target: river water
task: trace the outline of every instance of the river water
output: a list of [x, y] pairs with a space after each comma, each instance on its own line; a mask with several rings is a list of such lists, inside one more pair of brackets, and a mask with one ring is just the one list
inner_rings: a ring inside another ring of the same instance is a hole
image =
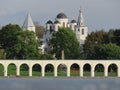
[[0, 90], [120, 90], [120, 78], [1, 78], [0, 81]]

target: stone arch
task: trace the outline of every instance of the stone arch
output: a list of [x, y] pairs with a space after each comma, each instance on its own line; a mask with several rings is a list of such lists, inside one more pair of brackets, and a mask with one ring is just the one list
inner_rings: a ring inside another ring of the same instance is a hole
[[7, 70], [8, 74], [7, 72], [8, 76], [12, 76], [16, 75], [17, 70], [17, 66], [13, 63], [10, 63], [7, 68]]
[[83, 76], [91, 76], [91, 65], [89, 63], [85, 63], [87, 64], [84, 64], [83, 69]]
[[41, 76], [41, 69], [42, 69], [41, 65], [36, 63], [36, 65], [35, 63], [32, 67], [32, 76]]
[[104, 72], [105, 68], [103, 64], [99, 63], [100, 64], [96, 64], [95, 69], [94, 67], [95, 76], [104, 76]]
[[29, 65], [25, 63], [24, 63], [20, 65], [20, 75], [23, 76], [29, 76]]
[[54, 65], [52, 64], [49, 64], [45, 65], [45, 76], [54, 76]]
[[70, 76], [80, 76], [80, 67], [77, 63], [73, 63], [70, 67]]
[[5, 70], [4, 69], [4, 65], [0, 63], [0, 76], [4, 76]]
[[62, 63], [58, 65], [57, 68], [57, 73], [58, 75], [56, 76], [67, 76], [67, 65]]
[[117, 64], [113, 63], [109, 65], [108, 68], [108, 76], [117, 76], [118, 72], [118, 68]]

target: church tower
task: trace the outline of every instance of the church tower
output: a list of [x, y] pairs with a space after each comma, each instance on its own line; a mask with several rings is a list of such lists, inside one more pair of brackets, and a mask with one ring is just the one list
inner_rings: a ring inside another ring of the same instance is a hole
[[83, 16], [82, 9], [80, 9], [77, 23], [76, 32], [75, 30], [77, 38], [81, 45], [82, 43], [82, 46], [85, 42], [86, 38], [88, 34], [88, 28], [85, 23], [84, 20]]
[[23, 30], [27, 30], [35, 32], [35, 26], [29, 13], [28, 14], [26, 18], [22, 27]]

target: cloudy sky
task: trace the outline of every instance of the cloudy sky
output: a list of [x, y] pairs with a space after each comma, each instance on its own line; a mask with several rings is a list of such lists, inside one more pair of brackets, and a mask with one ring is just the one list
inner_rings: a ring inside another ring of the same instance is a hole
[[83, 13], [85, 20], [86, 23], [89, 28], [89, 32], [98, 30], [103, 29], [107, 30], [113, 28], [120, 28], [120, 0], [0, 0], [0, 26], [2, 26], [11, 23], [15, 23], [20, 25], [21, 27], [28, 12], [30, 13], [34, 21], [38, 21], [40, 24], [45, 26], [45, 24], [50, 18], [53, 22], [58, 13], [62, 11], [63, 12], [66, 14], [70, 21], [74, 18], [77, 20], [80, 7], [81, 6], [83, 10]]

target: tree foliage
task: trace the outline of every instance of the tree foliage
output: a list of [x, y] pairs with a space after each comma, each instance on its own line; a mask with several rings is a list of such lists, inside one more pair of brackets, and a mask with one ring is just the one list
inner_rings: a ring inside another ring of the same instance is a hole
[[115, 29], [113, 32], [113, 37], [111, 38], [111, 42], [116, 44], [120, 46], [120, 29]]
[[5, 59], [4, 50], [0, 49], [0, 59]]
[[53, 52], [56, 56], [57, 59], [60, 59], [61, 57], [61, 51], [64, 50], [65, 58], [66, 59], [76, 59], [80, 58], [80, 46], [75, 34], [71, 29], [67, 28], [59, 28], [58, 32], [55, 32], [52, 37], [51, 41], [51, 45], [53, 48]]
[[38, 47], [35, 34], [33, 33], [35, 32], [27, 31], [23, 31], [18, 25], [14, 25], [8, 24], [10, 25], [7, 25], [0, 30], [0, 43], [2, 50], [3, 48], [6, 54], [6, 58], [9, 59], [33, 59], [37, 56], [38, 52]]
[[105, 44], [100, 47], [99, 52], [99, 59], [120, 59], [120, 47], [115, 44], [109, 43], [110, 44]]
[[109, 43], [108, 33], [102, 30], [94, 32], [91, 33], [91, 35], [90, 33], [86, 39], [83, 49], [84, 53], [84, 58], [87, 59], [98, 59], [99, 58], [98, 55], [98, 51], [101, 45], [108, 43]]
[[43, 26], [41, 26], [38, 22], [34, 22], [36, 29], [36, 35], [38, 38], [42, 38], [45, 30]]

